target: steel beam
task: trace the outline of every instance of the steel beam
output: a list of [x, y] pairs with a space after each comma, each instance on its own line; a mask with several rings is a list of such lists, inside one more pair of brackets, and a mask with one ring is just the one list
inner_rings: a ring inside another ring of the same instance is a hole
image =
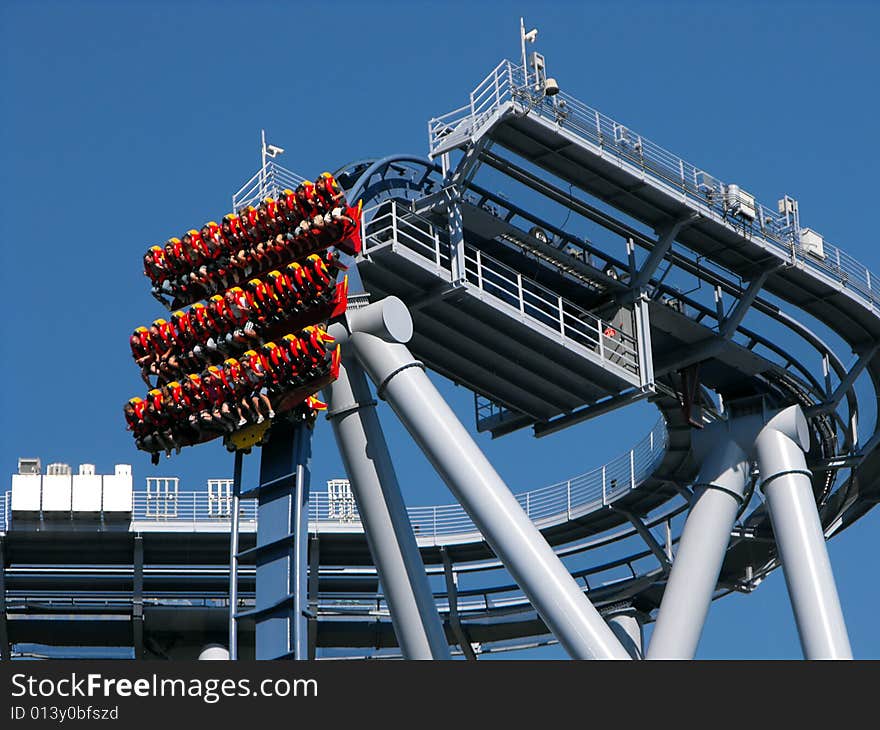
[[667, 553], [644, 523], [640, 517], [624, 509], [611, 506], [612, 511], [616, 512], [624, 516], [633, 526], [638, 534], [657, 559], [664, 571], [669, 571], [671, 567], [671, 561]]
[[638, 660], [643, 659], [643, 614], [630, 605], [615, 607], [605, 613], [605, 617], [610, 627], [632, 658]]
[[738, 510], [742, 503], [749, 474], [747, 455], [730, 433], [726, 422], [716, 422], [694, 434], [695, 450], [702, 463], [690, 508], [663, 596], [647, 654], [647, 659], [690, 659], [695, 654], [720, 573]]
[[533, 425], [534, 437], [539, 438], [554, 434], [569, 427], [612, 411], [648, 396], [654, 392], [653, 388], [646, 386], [609, 397], [548, 421]]
[[768, 277], [777, 267], [762, 270], [750, 283], [739, 299], [730, 314], [719, 321], [719, 334], [726, 340], [731, 339], [758, 295]]
[[258, 511], [256, 558], [256, 607], [247, 613], [255, 618], [256, 659], [307, 658], [307, 628], [306, 619], [309, 465], [311, 453], [311, 426], [280, 421], [273, 425], [269, 441], [262, 448], [259, 484], [257, 491]]
[[848, 390], [852, 388], [858, 378], [873, 358], [880, 347], [880, 344], [875, 344], [861, 353], [856, 362], [841, 380], [837, 387], [824, 403], [819, 404], [808, 409], [805, 413], [808, 417], [823, 412], [827, 412], [836, 409], [838, 405]]
[[394, 296], [348, 314], [351, 341], [357, 356], [376, 385], [378, 397], [386, 399], [488, 542], [563, 647], [575, 658], [629, 659], [628, 655], [611, 630], [584, 594], [426, 375], [422, 364], [415, 360], [405, 344], [412, 337], [412, 320], [404, 304]]
[[6, 593], [6, 539], [5, 535], [0, 535], [0, 660], [9, 660], [11, 656], [8, 634]]
[[461, 622], [458, 610], [458, 587], [457, 576], [454, 570], [446, 546], [441, 546], [440, 550], [443, 563], [449, 610], [449, 622], [458, 643], [466, 660], [476, 661], [476, 656], [468, 636]]
[[133, 551], [133, 581], [132, 604], [132, 628], [134, 659], [144, 659], [144, 623], [143, 600], [144, 563], [143, 537], [138, 533], [134, 538]]
[[[761, 271], [749, 284], [745, 291], [741, 293], [738, 301], [729, 315], [718, 322], [718, 337], [708, 338], [689, 347], [687, 353], [673, 362], [664, 364], [658, 371], [657, 375], [665, 374], [673, 370], [680, 370], [708, 359], [718, 354], [726, 342], [732, 339], [748, 311], [757, 298], [763, 285], [770, 274], [776, 267]], [[716, 291], [720, 291], [720, 287], [716, 287]]]
[[690, 223], [696, 215], [677, 220], [657, 231], [658, 239], [654, 242], [649, 254], [631, 283], [630, 288], [637, 295], [649, 283], [654, 273], [671, 248], [674, 240], [684, 226]]
[[359, 511], [369, 548], [387, 599], [395, 634], [405, 659], [450, 659], [449, 648], [394, 469], [365, 374], [361, 366], [349, 353], [348, 334], [341, 324], [330, 327], [330, 333], [342, 343], [344, 355], [337, 380], [323, 391], [328, 404], [328, 414]]
[[767, 500], [777, 546], [805, 657], [809, 659], [850, 659], [852, 654], [843, 616], [812, 488], [811, 476], [803, 453], [809, 448], [809, 431], [806, 419], [798, 406], [793, 406], [780, 412], [770, 420], [757, 436], [755, 447], [761, 478], [761, 488]]
[[240, 502], [243, 455], [241, 451], [236, 450], [234, 457], [233, 483], [230, 508], [231, 512], [230, 539], [229, 586], [228, 644], [230, 660], [238, 660], [237, 620], [238, 600], [238, 559], [239, 541], [240, 511], [239, 506]]
[[309, 560], [308, 583], [308, 660], [316, 660], [317, 652], [317, 645], [318, 623], [317, 618], [319, 594], [320, 554], [320, 548], [319, 535], [309, 535]]

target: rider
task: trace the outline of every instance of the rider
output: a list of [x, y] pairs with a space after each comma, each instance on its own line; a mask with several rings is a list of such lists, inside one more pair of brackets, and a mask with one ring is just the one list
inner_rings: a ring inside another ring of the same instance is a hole
[[265, 418], [274, 418], [275, 414], [267, 392], [267, 379], [268, 375], [264, 358], [254, 350], [246, 350], [240, 358], [240, 362], [243, 375], [247, 378], [251, 394], [251, 404], [252, 412], [257, 413], [259, 417], [257, 423], [261, 422]]

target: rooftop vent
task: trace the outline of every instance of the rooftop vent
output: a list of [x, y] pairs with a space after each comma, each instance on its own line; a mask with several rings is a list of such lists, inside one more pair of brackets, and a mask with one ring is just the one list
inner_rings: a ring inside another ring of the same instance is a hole
[[47, 475], [52, 476], [68, 476], [73, 473], [69, 464], [61, 463], [52, 463], [47, 466]]
[[41, 462], [39, 458], [18, 457], [18, 473], [23, 475], [26, 474], [41, 474]]

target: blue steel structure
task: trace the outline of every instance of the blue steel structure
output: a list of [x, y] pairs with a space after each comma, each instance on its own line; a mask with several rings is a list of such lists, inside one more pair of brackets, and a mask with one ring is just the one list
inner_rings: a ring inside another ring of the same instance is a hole
[[[351, 199], [364, 199], [363, 241], [355, 272], [365, 293], [356, 310], [396, 297], [405, 304], [413, 323], [407, 351], [422, 365], [474, 391], [476, 428], [497, 437], [527, 427], [539, 438], [642, 399], [657, 406], [662, 420], [634, 449], [586, 474], [517, 495], [515, 500], [591, 602], [637, 657], [646, 654], [633, 627], [655, 619], [664, 638], [654, 656], [692, 655], [710, 601], [733, 591], [750, 592], [777, 566], [785, 571], [806, 656], [847, 656], [845, 628], [818, 632], [810, 611], [834, 612], [836, 596], [830, 569], [805, 576], [796, 552], [809, 552], [821, 564], [827, 540], [866, 513], [880, 498], [880, 437], [874, 405], [880, 383], [880, 292], [870, 271], [801, 223], [797, 202], [785, 195], [775, 210], [761, 205], [740, 186], [721, 181], [549, 84], [541, 57], [521, 63], [503, 61], [475, 88], [465, 105], [428, 123], [430, 160], [406, 155], [354, 162], [336, 174]], [[382, 592], [373, 534], [365, 537], [358, 504], [341, 514], [327, 496], [307, 492], [306, 439], [279, 431], [264, 451], [257, 503], [244, 498], [234, 518], [241, 528], [234, 598], [228, 605], [228, 510], [212, 514], [198, 495], [176, 497], [174, 515], [135, 497], [130, 523], [95, 527], [96, 543], [72, 564], [59, 551], [82, 540], [76, 519], [15, 514], [5, 500], [0, 551], [0, 651], [24, 643], [52, 643], [32, 616], [67, 612], [54, 631], [74, 641], [134, 646], [136, 655], [174, 656], [226, 637], [230, 609], [238, 615], [239, 639], [259, 657], [306, 656], [317, 650], [394, 655], [403, 615]], [[510, 555], [459, 505], [410, 508], [398, 524], [410, 524], [448, 641], [464, 656], [556, 641], [530, 586], [512, 582]], [[297, 177], [270, 161], [235, 199], [238, 203]], [[593, 242], [547, 220], [552, 210], [565, 210], [602, 232]], [[406, 419], [405, 393], [388, 389], [393, 373], [374, 386]], [[692, 559], [685, 542], [717, 551], [717, 563]], [[731, 462], [709, 463], [705, 456], [721, 443]], [[186, 601], [186, 621], [167, 617], [174, 601]], [[704, 586], [690, 600], [676, 585]], [[182, 534], [192, 543], [183, 554], [172, 547]], [[361, 331], [354, 315], [343, 324], [353, 336]], [[807, 516], [808, 529], [787, 518], [796, 511]]]

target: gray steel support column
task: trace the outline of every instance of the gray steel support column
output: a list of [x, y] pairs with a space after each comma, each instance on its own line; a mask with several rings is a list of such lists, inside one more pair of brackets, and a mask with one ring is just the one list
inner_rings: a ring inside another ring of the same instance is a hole
[[807, 468], [804, 452], [809, 448], [809, 433], [806, 419], [798, 406], [792, 406], [775, 415], [760, 432], [754, 444], [761, 476], [761, 488], [766, 498], [779, 554], [804, 654], [807, 659], [846, 659], [853, 658], [811, 483], [811, 474]]
[[236, 450], [234, 457], [234, 468], [231, 501], [230, 552], [229, 575], [229, 614], [228, 618], [229, 656], [230, 660], [238, 660], [237, 618], [236, 613], [238, 609], [238, 559], [240, 515], [240, 501], [243, 455], [241, 451]]
[[395, 633], [404, 659], [450, 659], [449, 647], [434, 600], [375, 407], [375, 403], [362, 367], [347, 353], [347, 333], [341, 325], [334, 325], [329, 332], [343, 344], [344, 353], [338, 379], [324, 390], [330, 420], [351, 485], [372, 557], [385, 593]]
[[447, 593], [449, 622], [455, 637], [461, 649], [463, 655], [467, 660], [476, 661], [476, 655], [468, 636], [461, 622], [458, 610], [458, 588], [457, 575], [453, 569], [452, 562], [445, 546], [441, 546], [440, 550], [443, 562]]
[[308, 530], [311, 444], [311, 425], [299, 425], [295, 439], [296, 451], [295, 512], [293, 598], [294, 633], [293, 640], [293, 659], [306, 660], [308, 656], [308, 626], [307, 622], [308, 590]]
[[702, 463], [691, 506], [666, 585], [647, 653], [647, 659], [690, 659], [695, 654], [716, 586], [730, 538], [730, 534], [748, 482], [749, 468], [747, 455], [733, 437], [726, 422], [717, 422], [694, 435], [696, 456]]
[[134, 659], [144, 659], [144, 629], [143, 594], [144, 553], [142, 536], [139, 534], [134, 536], [133, 558], [132, 628]]
[[629, 659], [628, 655], [612, 631], [586, 597], [502, 480], [425, 374], [422, 364], [415, 360], [405, 344], [412, 336], [412, 321], [404, 304], [394, 296], [364, 308], [349, 312], [350, 338], [356, 354], [377, 386], [378, 397], [385, 398], [531, 602], [550, 630], [573, 658]]
[[309, 536], [308, 602], [308, 660], [316, 660], [317, 650], [317, 634], [318, 624], [317, 620], [319, 591], [320, 563], [320, 549], [319, 536], [317, 534]]
[[10, 647], [8, 637], [6, 593], [6, 565], [5, 536], [0, 535], [0, 660], [9, 660], [11, 657]]
[[606, 620], [614, 633], [631, 657], [636, 660], [643, 659], [643, 625], [641, 612], [631, 606], [619, 607], [605, 614]]
[[309, 461], [311, 452], [311, 427], [306, 424], [292, 424], [285, 421], [273, 423], [270, 439], [262, 448], [258, 500], [257, 543], [253, 551], [256, 557], [256, 607], [248, 613], [255, 619], [255, 650], [257, 659], [307, 658], [307, 627], [306, 618]]

